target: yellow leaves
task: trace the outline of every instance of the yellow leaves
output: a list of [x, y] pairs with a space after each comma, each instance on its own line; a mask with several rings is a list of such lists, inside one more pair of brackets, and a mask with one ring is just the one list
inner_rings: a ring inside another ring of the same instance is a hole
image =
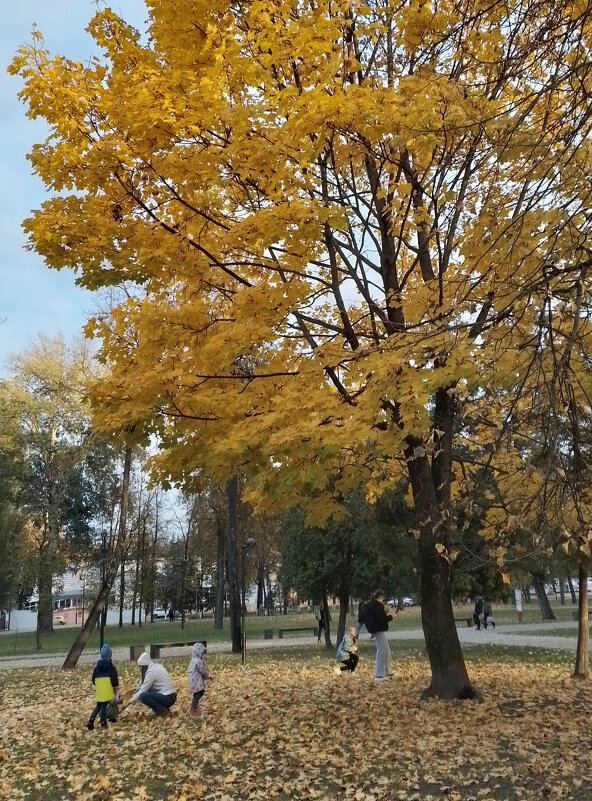
[[[494, 653], [474, 657], [470, 672], [484, 697], [482, 703], [419, 702], [418, 697], [427, 680], [424, 658], [404, 648], [395, 657], [396, 681], [379, 685], [373, 683], [374, 646], [362, 637], [360, 665], [351, 680], [334, 675], [331, 661], [314, 649], [261, 656], [254, 652], [245, 670], [232, 657], [211, 655], [209, 666], [216, 680], [207, 689], [205, 715], [197, 721], [186, 714], [190, 701], [186, 681], [187, 659], [168, 660], [167, 664], [180, 694], [170, 719], [154, 721], [144, 710], [130, 707], [108, 731], [87, 732], [84, 723], [93, 702], [88, 687], [88, 665], [71, 672], [39, 670], [40, 682], [30, 683], [30, 670], [2, 673], [6, 715], [0, 737], [7, 760], [0, 763], [0, 797], [55, 797], [68, 801], [117, 801], [126, 799], [176, 801], [245, 801], [249, 798], [332, 799], [337, 791], [347, 801], [390, 798], [447, 801], [454, 799], [481, 801], [506, 795], [507, 788], [524, 801], [541, 799], [540, 776], [552, 801], [585, 801], [592, 759], [586, 750], [566, 749], [592, 711], [592, 698], [584, 686], [565, 677], [566, 664], [498, 659]], [[42, 780], [24, 777], [41, 753]], [[117, 665], [126, 684], [136, 677], [137, 666]], [[405, 736], [385, 737], [385, 720]], [[352, 719], [367, 736], [352, 738]], [[487, 730], [487, 748], [476, 733]], [[47, 691], [55, 701], [50, 709], [45, 701]], [[81, 698], [88, 699], [89, 709], [81, 709]], [[555, 791], [565, 782], [563, 796]], [[531, 736], [535, 720], [538, 736]]]
[[[83, 65], [30, 48], [20, 52], [9, 69], [24, 78], [29, 114], [46, 118], [52, 135], [30, 155], [34, 169], [54, 195], [25, 225], [30, 243], [52, 267], [76, 269], [81, 283], [91, 288], [124, 284], [136, 293], [86, 329], [103, 341], [102, 358], [112, 366], [112, 376], [96, 389], [97, 422], [106, 429], [149, 418], [166, 451], [153, 463], [161, 480], [189, 480], [199, 467], [221, 476], [239, 463], [256, 475], [259, 503], [290, 502], [323, 489], [328, 473], [338, 474], [343, 488], [364, 474], [368, 498], [376, 498], [402, 474], [401, 456], [410, 433], [421, 438], [414, 458], [434, 458], [429, 440], [434, 392], [448, 386], [460, 405], [476, 390], [458, 438], [466, 449], [492, 457], [502, 441], [511, 404], [494, 397], [498, 388], [511, 392], [530, 368], [544, 285], [541, 265], [571, 263], [589, 239], [587, 214], [572, 215], [573, 197], [587, 203], [590, 152], [570, 150], [575, 124], [553, 92], [587, 108], [590, 94], [562, 77], [547, 81], [555, 51], [544, 35], [525, 39], [514, 27], [516, 16], [503, 4], [436, 5], [417, 0], [383, 6], [347, 0], [229, 4], [223, 0], [150, 0], [149, 44], [108, 8], [96, 15], [88, 28], [105, 52], [104, 60]], [[512, 476], [490, 500], [512, 493], [513, 519], [504, 522], [501, 508], [488, 512], [489, 534], [529, 526], [521, 509], [540, 487], [531, 475], [517, 489], [510, 485], [520, 469], [498, 454], [494, 466]], [[488, 324], [476, 339], [468, 328], [488, 302]], [[439, 279], [426, 282], [417, 263], [427, 258]], [[561, 31], [574, 10], [561, 8], [552, 31]], [[510, 45], [515, 63], [509, 72], [499, 57]], [[538, 31], [545, 13], [523, 23]], [[242, 373], [236, 366], [247, 358], [255, 367]]]

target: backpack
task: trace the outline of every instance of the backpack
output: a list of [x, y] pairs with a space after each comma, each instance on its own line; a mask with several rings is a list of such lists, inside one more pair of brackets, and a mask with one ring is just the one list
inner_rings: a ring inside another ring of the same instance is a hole
[[372, 602], [369, 602], [365, 607], [363, 611], [364, 619], [364, 624], [368, 632], [371, 634], [377, 633], [378, 629], [376, 626], [376, 621], [374, 611], [372, 607]]

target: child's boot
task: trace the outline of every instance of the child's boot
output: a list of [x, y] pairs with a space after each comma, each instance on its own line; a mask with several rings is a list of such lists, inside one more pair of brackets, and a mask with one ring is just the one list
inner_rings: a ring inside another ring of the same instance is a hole
[[94, 728], [94, 720], [90, 719], [89, 719], [86, 725], [88, 730], [93, 730]]

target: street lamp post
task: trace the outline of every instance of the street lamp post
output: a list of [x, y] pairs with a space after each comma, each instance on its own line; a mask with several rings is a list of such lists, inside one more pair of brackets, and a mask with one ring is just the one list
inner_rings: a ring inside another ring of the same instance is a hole
[[242, 547], [242, 629], [242, 664], [246, 663], [246, 632], [245, 628], [246, 624], [246, 596], [245, 573], [245, 563], [246, 551], [256, 545], [256, 540], [250, 536]]

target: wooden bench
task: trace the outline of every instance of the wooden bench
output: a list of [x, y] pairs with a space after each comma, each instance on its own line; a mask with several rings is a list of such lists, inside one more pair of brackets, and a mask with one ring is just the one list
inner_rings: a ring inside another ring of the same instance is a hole
[[472, 617], [465, 617], [459, 618], [455, 617], [454, 619], [455, 623], [466, 623], [466, 626], [470, 628], [474, 625], [474, 622]]
[[318, 627], [314, 626], [308, 626], [304, 627], [296, 627], [282, 628], [278, 628], [278, 639], [284, 639], [284, 632], [298, 632], [305, 631], [310, 632], [311, 630], [314, 636], [318, 636]]
[[137, 660], [143, 651], [148, 650], [151, 658], [160, 658], [160, 650], [163, 648], [172, 648], [193, 646], [196, 642], [200, 642], [207, 648], [207, 640], [202, 640], [200, 641], [174, 642], [168, 643], [157, 643], [159, 644], [150, 643], [149, 646], [134, 644], [130, 645], [130, 661], [137, 661]]
[[134, 644], [130, 644], [130, 661], [136, 662], [139, 657], [146, 649], [146, 645]]

